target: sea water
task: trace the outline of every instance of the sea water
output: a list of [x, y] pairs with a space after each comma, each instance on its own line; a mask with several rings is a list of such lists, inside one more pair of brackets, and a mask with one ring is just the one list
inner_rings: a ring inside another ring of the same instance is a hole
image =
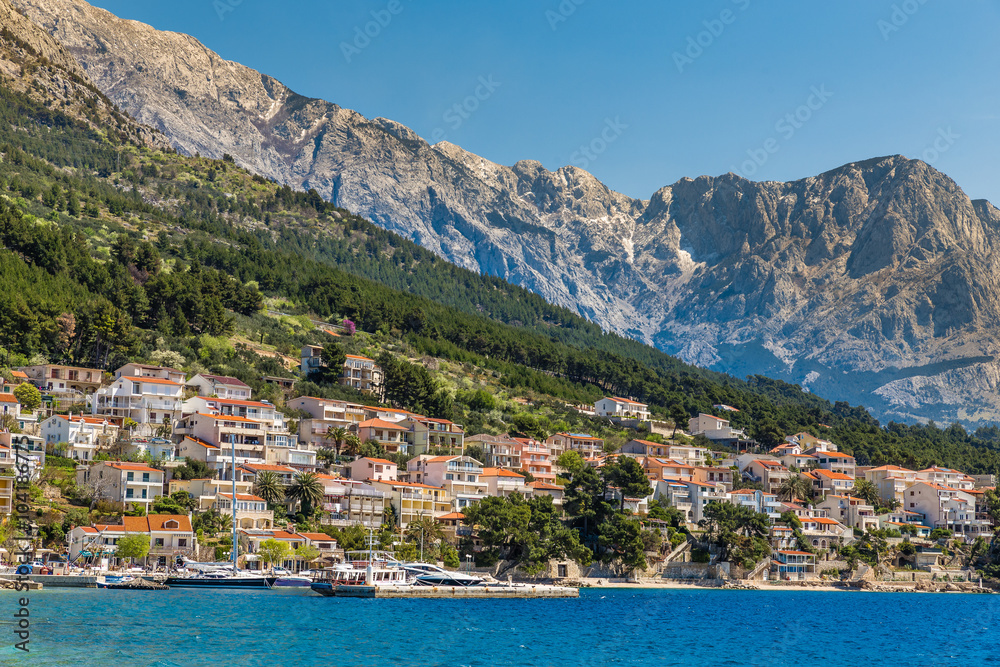
[[[0, 665], [211, 666], [390, 666], [711, 665], [973, 665], [1000, 664], [1000, 595], [779, 591], [582, 589], [579, 599], [541, 600], [421, 600], [325, 598], [306, 591], [183, 590], [141, 591], [82, 589], [51, 589], [21, 593], [0, 590]], [[30, 598], [30, 654], [15, 650], [14, 617], [20, 596]]]

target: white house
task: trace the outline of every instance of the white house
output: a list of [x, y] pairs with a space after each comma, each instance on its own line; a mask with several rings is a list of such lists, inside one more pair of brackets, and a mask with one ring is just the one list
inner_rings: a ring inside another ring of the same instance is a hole
[[51, 445], [65, 456], [82, 461], [92, 461], [99, 447], [111, 444], [117, 437], [119, 427], [105, 418], [74, 415], [55, 415], [42, 421], [40, 428], [40, 434], [46, 446]]
[[197, 374], [187, 382], [187, 386], [195, 388], [200, 396], [209, 397], [213, 396], [224, 399], [249, 400], [253, 397], [251, 387], [238, 379], [233, 377], [204, 374]]
[[129, 418], [142, 425], [148, 425], [147, 432], [166, 421], [173, 422], [180, 417], [182, 410], [182, 400], [185, 381], [184, 373], [175, 369], [137, 364], [127, 364], [115, 372], [115, 378], [110, 385], [100, 388], [90, 399], [92, 409], [95, 415]]
[[156, 496], [162, 495], [164, 490], [164, 472], [144, 464], [113, 461], [100, 461], [88, 467], [82, 465], [77, 467], [77, 484], [81, 486], [88, 485], [92, 487], [97, 497], [107, 500], [135, 505], [142, 505], [148, 508]]
[[703, 435], [710, 440], [724, 440], [739, 439], [745, 437], [744, 431], [732, 428], [729, 421], [725, 419], [704, 413], [700, 413], [697, 417], [689, 420], [688, 431], [693, 435]]
[[362, 457], [352, 462], [349, 466], [351, 479], [363, 481], [365, 480], [396, 481], [398, 471], [396, 463], [385, 459]]
[[645, 421], [649, 419], [648, 405], [629, 399], [617, 397], [606, 397], [596, 402], [594, 408], [596, 415], [600, 417], [637, 419]]
[[975, 497], [969, 493], [931, 482], [917, 482], [905, 490], [903, 500], [903, 509], [923, 514], [925, 525], [931, 528], [943, 528], [954, 531], [955, 535], [971, 538], [981, 535], [989, 535], [992, 531], [989, 519], [976, 518]]

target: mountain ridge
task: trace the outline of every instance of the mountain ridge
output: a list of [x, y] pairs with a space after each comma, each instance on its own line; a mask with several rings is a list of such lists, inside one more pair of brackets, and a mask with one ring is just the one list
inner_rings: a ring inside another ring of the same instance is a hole
[[[898, 156], [872, 157], [787, 183], [749, 181], [734, 174], [681, 179], [641, 201], [613, 191], [592, 175], [571, 165], [551, 172], [529, 159], [504, 167], [447, 142], [430, 145], [409, 128], [387, 118], [368, 119], [339, 105], [298, 95], [272, 77], [225, 60], [193, 38], [120, 19], [83, 3], [66, 0], [15, 0], [75, 56], [102, 91], [139, 120], [162, 130], [181, 151], [219, 157], [226, 152], [251, 170], [318, 194], [430, 249], [460, 266], [504, 278], [584, 315], [606, 328], [652, 343], [691, 362], [732, 372], [765, 372], [837, 398], [864, 403], [881, 414], [907, 418], [954, 418], [975, 403], [982, 419], [1000, 419], [997, 355], [997, 249], [1000, 212], [985, 200], [970, 200], [953, 181], [923, 162]], [[920, 380], [901, 377], [907, 368], [932, 368], [941, 363], [959, 366]], [[216, 136], [209, 128], [228, 128]]]

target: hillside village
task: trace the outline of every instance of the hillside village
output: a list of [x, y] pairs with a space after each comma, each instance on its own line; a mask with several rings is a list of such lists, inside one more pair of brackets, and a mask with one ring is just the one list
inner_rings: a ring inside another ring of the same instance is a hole
[[[117, 562], [117, 542], [131, 533], [149, 537], [149, 550], [141, 561], [166, 570], [184, 559], [211, 558], [228, 554], [233, 504], [243, 567], [258, 570], [274, 557], [264, 544], [284, 543], [277, 559], [296, 571], [344, 559], [344, 548], [358, 548], [370, 529], [387, 548], [413, 551], [418, 530], [422, 548], [453, 567], [470, 558], [485, 566], [509, 556], [528, 573], [556, 578], [579, 577], [588, 571], [634, 576], [689, 577], [721, 563], [741, 578], [804, 579], [853, 577], [864, 564], [890, 572], [924, 572], [965, 581], [985, 559], [998, 514], [994, 477], [938, 467], [912, 471], [897, 465], [863, 466], [831, 441], [807, 431], [788, 435], [780, 445], [766, 449], [720, 415], [700, 413], [686, 421], [653, 419], [646, 403], [610, 395], [590, 405], [563, 406], [594, 426], [593, 433], [561, 431], [524, 433], [512, 424], [503, 432], [470, 433], [460, 424], [384, 404], [385, 373], [375, 359], [358, 354], [325, 354], [322, 345], [303, 346], [297, 377], [260, 377], [279, 391], [280, 403], [255, 397], [252, 387], [238, 378], [132, 362], [112, 372], [50, 363], [8, 369], [0, 395], [5, 431], [0, 434], [0, 509], [9, 517], [15, 503], [12, 471], [17, 455], [29, 462], [38, 517], [34, 556], [74, 566]], [[529, 563], [482, 529], [490, 503], [535, 500], [568, 526], [576, 525], [588, 475], [605, 482], [597, 492], [609, 505], [607, 523], [617, 522], [615, 508], [641, 532], [631, 548], [601, 538], [587, 547], [586, 526], [579, 545], [550, 551], [544, 561]], [[321, 375], [371, 401], [364, 402], [300, 395], [296, 386]], [[712, 410], [726, 416], [740, 412], [738, 407], [718, 404]], [[520, 398], [522, 427], [532, 402]], [[719, 510], [724, 504], [739, 512], [735, 518]]]

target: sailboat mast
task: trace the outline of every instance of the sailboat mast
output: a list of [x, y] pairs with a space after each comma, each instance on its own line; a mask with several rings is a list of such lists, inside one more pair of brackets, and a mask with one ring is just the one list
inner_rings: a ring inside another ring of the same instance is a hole
[[235, 445], [235, 434], [230, 434], [232, 450], [232, 523], [233, 536], [232, 537], [232, 550], [231, 548], [233, 567], [233, 573], [236, 574], [237, 570], [238, 544], [237, 539], [237, 530], [236, 507], [237, 498], [236, 487], [236, 468]]

